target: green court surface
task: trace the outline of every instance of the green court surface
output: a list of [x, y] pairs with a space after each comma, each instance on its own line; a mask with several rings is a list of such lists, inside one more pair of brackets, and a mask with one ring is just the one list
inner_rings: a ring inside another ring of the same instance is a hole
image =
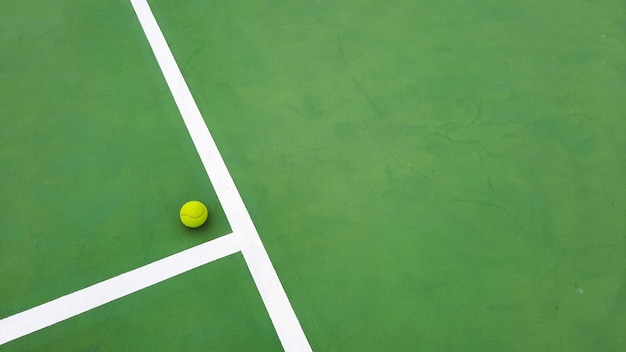
[[[623, 1], [373, 1], [247, 1], [151, 0], [150, 5], [228, 167], [311, 346], [316, 351], [626, 351], [626, 7]], [[72, 0], [59, 3], [38, 0], [0, 2], [0, 319], [232, 232], [129, 0], [86, 2]], [[1, 346], [1, 351], [131, 351], [148, 350], [281, 351], [280, 342], [242, 256], [236, 253]], [[210, 209], [210, 222], [196, 231], [183, 228], [178, 219], [179, 206], [191, 198], [202, 200]]]

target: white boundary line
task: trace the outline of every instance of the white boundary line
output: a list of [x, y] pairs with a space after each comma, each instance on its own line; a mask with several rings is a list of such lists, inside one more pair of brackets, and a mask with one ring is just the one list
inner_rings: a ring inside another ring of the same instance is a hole
[[0, 345], [42, 329], [110, 302], [208, 263], [240, 251], [241, 240], [235, 234], [229, 234], [183, 251], [141, 267], [40, 305], [0, 320]]
[[276, 273], [240, 195], [197, 106], [150, 8], [146, 0], [130, 0], [133, 6], [163, 74], [193, 141], [234, 233], [241, 235], [242, 245], [242, 253], [283, 346], [286, 351], [311, 351], [310, 346]]
[[312, 351], [309, 344], [240, 195], [193, 98], [146, 0], [130, 0], [132, 4], [199, 155], [231, 226], [233, 233], [197, 246], [51, 301], [0, 320], [0, 345], [77, 315], [228, 255], [241, 251], [285, 351]]

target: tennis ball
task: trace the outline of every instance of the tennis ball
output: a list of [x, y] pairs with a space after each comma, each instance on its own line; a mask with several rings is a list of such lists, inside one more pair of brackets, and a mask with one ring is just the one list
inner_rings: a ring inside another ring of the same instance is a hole
[[182, 206], [180, 210], [180, 218], [182, 223], [186, 226], [192, 228], [197, 228], [204, 224], [207, 219], [208, 215], [208, 211], [205, 205], [198, 201], [189, 201]]

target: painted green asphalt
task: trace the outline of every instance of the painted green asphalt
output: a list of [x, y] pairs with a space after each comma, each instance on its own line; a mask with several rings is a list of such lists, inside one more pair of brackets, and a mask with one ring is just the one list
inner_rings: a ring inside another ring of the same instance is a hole
[[555, 351], [624, 350], [626, 321], [625, 183], [626, 112], [626, 19], [623, 2], [545, 1], [335, 1], [284, 2], [280, 1], [158, 1], [151, 2], [156, 16], [240, 190], [314, 349], [322, 351]]
[[[240, 2], [155, 0], [150, 3], [193, 94], [233, 176], [310, 341], [315, 351], [618, 351], [626, 349], [626, 193], [623, 180], [626, 169], [626, 93], [626, 8], [622, 2], [552, 1], [497, 2], [492, 0], [439, 2], [387, 1]], [[0, 193], [0, 317], [228, 232], [228, 227], [130, 6], [123, 1], [111, 3], [2, 3], [0, 27], [1, 61]], [[216, 350], [275, 350], [278, 343], [239, 256], [232, 256], [7, 345], [38, 350], [57, 344], [64, 350], [119, 350], [123, 341], [137, 350], [201, 349], [202, 342], [213, 342]], [[184, 231], [172, 216], [188, 198], [203, 198], [217, 219], [200, 237]], [[240, 331], [236, 322], [249, 322]]]
[[[0, 6], [2, 55], [0, 153], [0, 317], [7, 316], [138, 267], [229, 232], [231, 232], [185, 128], [129, 4], [69, 2], [61, 4], [40, 1], [24, 3], [3, 2]], [[197, 231], [185, 230], [178, 219], [178, 212], [183, 203], [192, 199], [202, 200], [209, 205], [212, 222]]]

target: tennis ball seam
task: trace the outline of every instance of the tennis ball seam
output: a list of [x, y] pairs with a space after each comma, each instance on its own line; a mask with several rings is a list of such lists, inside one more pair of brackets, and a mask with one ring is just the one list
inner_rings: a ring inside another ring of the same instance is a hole
[[182, 216], [187, 217], [191, 219], [195, 219], [203, 217], [206, 212], [203, 208], [202, 211], [198, 216], [196, 216], [190, 215], [186, 213], [179, 214]]

